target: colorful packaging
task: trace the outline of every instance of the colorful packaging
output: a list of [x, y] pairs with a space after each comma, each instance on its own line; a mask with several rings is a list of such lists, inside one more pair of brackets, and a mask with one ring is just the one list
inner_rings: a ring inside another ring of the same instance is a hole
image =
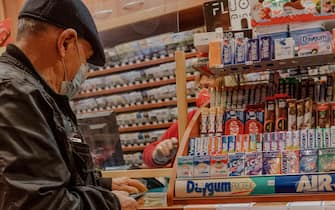
[[305, 111], [304, 104], [305, 106], [304, 100], [301, 100], [297, 101], [297, 129], [300, 130], [304, 129], [304, 117]]
[[300, 149], [303, 150], [304, 150], [308, 149], [308, 130], [306, 129], [302, 130], [300, 132]]
[[288, 131], [286, 134], [287, 139], [286, 140], [286, 146], [285, 150], [290, 151], [292, 150], [293, 146], [293, 131]]
[[180, 178], [192, 178], [193, 176], [193, 157], [191, 156], [178, 156], [177, 159], [177, 167], [178, 165], [177, 172], [177, 177]]
[[237, 136], [236, 136], [235, 151], [236, 152], [242, 152], [243, 142], [243, 135], [239, 135]]
[[216, 123], [216, 132], [219, 133], [223, 133], [223, 124], [224, 114], [224, 110], [222, 108], [218, 107], [217, 110], [216, 121], [215, 125]]
[[323, 142], [323, 148], [330, 148], [331, 144], [331, 132], [330, 128], [322, 128]]
[[206, 107], [202, 107], [201, 110], [201, 134], [207, 134], [208, 132], [209, 116], [209, 109]]
[[229, 140], [228, 142], [228, 136], [222, 136], [222, 153], [220, 154], [227, 154], [228, 152], [228, 151], [229, 145], [228, 147], [229, 143], [228, 145]]
[[296, 100], [294, 99], [290, 99], [286, 102], [288, 103], [288, 129], [289, 131], [296, 130], [297, 130], [297, 111]]
[[223, 154], [222, 147], [223, 147], [222, 136], [219, 132], [217, 135], [216, 133], [216, 138], [215, 143], [216, 145], [215, 146], [216, 148], [215, 155], [219, 155]]
[[214, 68], [221, 67], [223, 62], [222, 63], [222, 58], [221, 54], [222, 50], [222, 42], [220, 41], [211, 41], [213, 42], [209, 42], [209, 66], [210, 68]]
[[195, 156], [193, 159], [194, 173], [194, 177], [208, 177], [210, 174], [210, 156]]
[[202, 139], [206, 137], [204, 136], [199, 137], [201, 138], [195, 138], [195, 155], [200, 156], [201, 149]]
[[245, 152], [250, 152], [250, 136], [246, 134], [247, 135], [243, 135], [243, 146], [242, 151]]
[[298, 40], [296, 44], [298, 51], [298, 56], [302, 57], [303, 56], [308, 56], [322, 54], [327, 54], [332, 53], [332, 36], [330, 32], [326, 31], [325, 32], [321, 32], [309, 34], [307, 34], [299, 36]]
[[219, 155], [215, 156], [211, 156], [211, 166], [210, 173], [211, 177], [224, 177], [228, 176], [229, 172], [228, 167], [228, 155]]
[[313, 116], [312, 118], [313, 112], [313, 103], [312, 99], [309, 98], [305, 100], [304, 109], [305, 109], [304, 116], [304, 128], [312, 128], [313, 122], [312, 123]]
[[189, 146], [188, 155], [191, 156], [195, 156], [195, 143], [196, 139], [195, 138], [191, 138], [189, 142], [188, 148]]
[[324, 140], [323, 135], [322, 128], [316, 128], [315, 131], [315, 135], [316, 141], [318, 145], [318, 148], [321, 149], [325, 148], [324, 145]]
[[251, 62], [255, 62], [260, 61], [260, 56], [259, 43], [259, 39], [249, 39], [247, 43], [247, 61]]
[[244, 132], [244, 111], [237, 111], [233, 110], [231, 111], [226, 111], [225, 114], [225, 135], [234, 135], [243, 134]]
[[263, 151], [267, 151], [265, 152], [271, 151], [271, 142], [272, 144], [271, 140], [271, 136], [270, 134], [272, 133], [264, 133], [263, 136], [264, 136], [263, 145]]
[[318, 146], [315, 135], [315, 129], [307, 129], [307, 149], [318, 149]]
[[261, 133], [263, 132], [264, 116], [264, 111], [260, 110], [260, 111], [253, 109], [248, 109], [250, 110], [246, 110], [245, 129], [245, 133], [248, 134], [256, 134]]
[[231, 135], [226, 137], [228, 137], [228, 153], [234, 153], [236, 150], [236, 136]]
[[300, 154], [298, 150], [294, 150], [296, 151], [284, 151], [282, 154], [282, 174], [298, 174], [300, 169], [299, 166], [300, 161], [299, 160]]
[[271, 132], [273, 133], [268, 133], [268, 136], [270, 143], [271, 141], [270, 146], [270, 151], [279, 151], [279, 146], [276, 138], [276, 134], [278, 133], [274, 132]]
[[319, 168], [319, 172], [326, 172], [335, 171], [335, 150], [334, 148], [324, 149], [319, 150], [319, 162], [318, 166]]
[[235, 64], [244, 64], [246, 61], [246, 56], [247, 40], [246, 38], [236, 38], [235, 41], [235, 47], [234, 45], [235, 51], [234, 50], [235, 55]]
[[277, 151], [275, 152], [264, 152], [263, 155], [263, 175], [276, 175], [281, 174], [281, 153]]
[[275, 59], [286, 59], [293, 58], [294, 56], [294, 46], [295, 48], [294, 39], [292, 38], [284, 38], [280, 39], [276, 39], [274, 40], [275, 52]]
[[215, 130], [216, 124], [216, 119], [215, 121], [216, 115], [216, 108], [210, 108], [209, 111], [208, 126], [208, 133], [212, 134], [215, 133], [216, 129]]
[[277, 150], [282, 151], [284, 151], [286, 147], [287, 135], [288, 134], [284, 131], [280, 132], [277, 132], [275, 133], [276, 135], [277, 148]]
[[330, 107], [328, 103], [319, 103], [316, 108], [317, 110], [317, 119], [316, 126], [319, 128], [329, 128], [330, 126]]
[[318, 151], [316, 150], [301, 150], [300, 153], [300, 173], [308, 173], [317, 172], [318, 170]]
[[223, 53], [222, 51], [223, 61], [224, 65], [230, 65], [234, 64], [234, 40], [232, 39], [224, 39], [223, 42]]
[[264, 36], [266, 37], [261, 37], [260, 40], [260, 56], [262, 61], [265, 61], [272, 60], [272, 39], [269, 35], [269, 37]]
[[288, 113], [287, 102], [286, 98], [288, 98], [288, 95], [286, 94], [278, 94], [276, 97], [276, 106], [275, 110], [276, 112], [276, 116], [275, 131], [287, 131]]
[[263, 164], [262, 159], [262, 152], [250, 152], [245, 154], [245, 175], [262, 175], [262, 168]]
[[245, 154], [243, 153], [235, 153], [233, 154], [228, 154], [228, 163], [229, 173], [230, 171], [229, 176], [240, 176], [244, 175], [244, 168], [245, 162], [244, 164], [245, 158]]
[[257, 137], [256, 140], [256, 151], [258, 152], [262, 152], [263, 150], [262, 151], [263, 147], [262, 148], [264, 136], [263, 134], [257, 134], [256, 137]]
[[249, 150], [251, 152], [256, 152], [257, 150], [256, 144], [257, 142], [257, 134], [250, 134], [249, 139], [250, 137]]
[[266, 97], [266, 104], [264, 116], [264, 132], [274, 132], [275, 130], [275, 102], [273, 98], [272, 97], [268, 97], [267, 99]]

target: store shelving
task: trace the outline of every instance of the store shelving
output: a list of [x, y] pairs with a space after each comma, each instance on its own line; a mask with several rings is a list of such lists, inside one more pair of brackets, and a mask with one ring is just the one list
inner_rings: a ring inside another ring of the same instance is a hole
[[[73, 99], [75, 100], [84, 99], [86, 98], [103, 96], [121, 93], [126, 92], [143, 89], [150, 88], [158, 87], [171, 84], [175, 84], [176, 83], [176, 79], [166, 79], [164, 80], [160, 80], [152, 82], [148, 82], [144, 83], [127, 86], [116, 88], [114, 88], [96, 91], [95, 92], [83, 93], [79, 94], [78, 96]], [[187, 81], [193, 81], [195, 80], [195, 76], [189, 76], [188, 78], [187, 76]]]
[[324, 55], [320, 55], [301, 57], [296, 57], [288, 59], [257, 62], [252, 64], [246, 64], [228, 65], [221, 68], [208, 68], [207, 64], [194, 65], [193, 67], [199, 71], [219, 76], [225, 76], [230, 75], [254, 73], [267, 71], [269, 72], [273, 72], [278, 70], [302, 67], [317, 66], [335, 63], [335, 54], [326, 54]]
[[143, 151], [147, 145], [142, 145], [144, 146], [123, 146], [122, 148], [123, 152], [130, 152]]
[[[143, 67], [148, 67], [165, 63], [172, 62], [174, 61], [174, 56], [172, 56], [170, 57], [162, 58], [145, 61], [137, 63], [134, 63], [118, 67], [116, 67], [100, 70], [93, 71], [88, 74], [88, 78], [100, 76], [103, 76], [116, 73], [124, 72], [136, 69], [145, 68]], [[185, 56], [188, 58], [192, 58], [196, 56], [198, 54], [193, 52], [194, 53], [189, 53]]]
[[144, 125], [140, 126], [134, 126], [122, 128], [119, 128], [119, 132], [122, 133], [132, 132], [143, 131], [150, 130], [161, 129], [165, 129], [171, 126], [173, 124], [171, 123], [163, 123], [159, 124]]

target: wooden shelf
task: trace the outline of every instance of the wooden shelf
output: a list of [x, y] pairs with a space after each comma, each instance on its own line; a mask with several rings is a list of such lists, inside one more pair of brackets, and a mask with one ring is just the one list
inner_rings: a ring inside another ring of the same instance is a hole
[[[136, 85], [127, 86], [127, 87], [114, 88], [107, 90], [95, 91], [97, 92], [84, 93], [80, 94], [72, 100], [78, 100], [87, 98], [94, 97], [109, 95], [126, 92], [143, 89], [150, 88], [158, 87], [171, 84], [175, 84], [176, 83], [176, 79], [166, 79], [168, 80], [164, 80], [153, 82], [149, 82]], [[193, 81], [195, 80], [195, 76], [189, 76], [191, 77], [187, 77], [187, 81]]]
[[143, 178], [162, 177], [169, 177], [171, 174], [171, 168], [162, 168], [160, 169], [149, 169], [129, 170], [123, 170], [103, 171], [102, 173], [102, 177], [107, 178], [122, 177], [139, 178]]
[[119, 132], [122, 133], [132, 132], [143, 131], [150, 130], [163, 129], [168, 128], [174, 123], [161, 123], [163, 124], [151, 125], [136, 126], [124, 128], [119, 128]]
[[[155, 60], [145, 61], [139, 63], [131, 64], [124, 66], [111, 68], [102, 70], [98, 70], [93, 72], [91, 72], [88, 74], [88, 78], [92, 77], [103, 76], [116, 73], [123, 72], [131, 70], [152, 66], [175, 61], [173, 55], [172, 57], [168, 57]], [[187, 53], [185, 58], [189, 58], [196, 57], [197, 53]]]
[[122, 147], [123, 152], [130, 152], [143, 151], [146, 147], [148, 145], [143, 145], [145, 146], [128, 146]]
[[280, 60], [264, 61], [251, 64], [250, 65], [246, 64], [229, 65], [222, 68], [210, 68], [206, 65], [198, 65], [192, 66], [196, 69], [203, 72], [208, 73], [219, 76], [223, 76], [235, 74], [244, 74], [260, 72], [264, 72], [268, 71], [268, 72], [299, 67], [317, 66], [331, 64], [335, 63], [335, 54], [326, 54], [324, 55], [309, 56], [303, 57], [298, 57], [287, 59]]

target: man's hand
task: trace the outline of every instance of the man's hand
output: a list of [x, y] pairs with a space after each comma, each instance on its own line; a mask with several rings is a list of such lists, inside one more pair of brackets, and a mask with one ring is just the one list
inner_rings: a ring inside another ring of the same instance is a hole
[[123, 191], [112, 191], [117, 197], [118, 198], [121, 205], [121, 209], [124, 210], [136, 210], [138, 206], [138, 204], [136, 200], [130, 197], [128, 193]]
[[145, 192], [148, 190], [144, 184], [137, 180], [128, 178], [129, 177], [121, 177], [119, 178], [113, 178], [112, 181], [112, 190], [120, 191], [124, 191], [130, 194], [138, 193], [141, 192]]
[[167, 139], [163, 141], [158, 144], [153, 152], [153, 156], [154, 158], [158, 156], [169, 157], [174, 150], [175, 149], [177, 149], [178, 140], [175, 138], [170, 138], [172, 139]]

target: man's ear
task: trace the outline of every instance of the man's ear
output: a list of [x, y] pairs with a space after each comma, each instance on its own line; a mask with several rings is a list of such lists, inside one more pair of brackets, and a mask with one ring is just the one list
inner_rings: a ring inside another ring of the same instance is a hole
[[75, 44], [75, 43], [77, 39], [77, 32], [73, 29], [67, 29], [63, 31], [62, 32], [59, 36], [57, 42], [57, 49], [61, 57], [65, 57], [66, 53], [68, 49], [71, 44]]

